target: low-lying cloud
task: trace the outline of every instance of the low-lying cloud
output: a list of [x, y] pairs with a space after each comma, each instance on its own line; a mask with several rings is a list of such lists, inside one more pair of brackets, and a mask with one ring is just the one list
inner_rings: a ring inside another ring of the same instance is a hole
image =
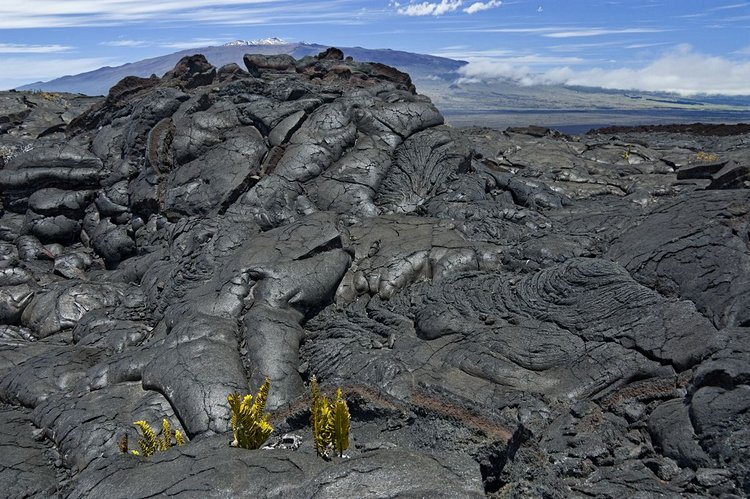
[[607, 69], [603, 68], [575, 69], [569, 66], [561, 66], [535, 73], [529, 66], [518, 66], [503, 60], [488, 58], [466, 58], [470, 62], [459, 70], [462, 82], [486, 81], [496, 79], [509, 79], [523, 85], [554, 84], [595, 87], [613, 89], [670, 92], [685, 96], [701, 94], [728, 95], [750, 95], [750, 60], [738, 61], [716, 56], [712, 56], [695, 52], [690, 46], [682, 45], [671, 51], [665, 53], [657, 59], [641, 68], [625, 68]]

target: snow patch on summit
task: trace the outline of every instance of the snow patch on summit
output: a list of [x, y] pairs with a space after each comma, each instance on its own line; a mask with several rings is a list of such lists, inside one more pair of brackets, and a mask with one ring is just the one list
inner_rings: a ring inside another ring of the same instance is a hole
[[253, 40], [240, 40], [240, 39], [224, 44], [224, 46], [241, 46], [264, 45], [283, 45], [288, 43], [287, 41], [276, 37], [272, 37], [270, 38], [265, 38]]

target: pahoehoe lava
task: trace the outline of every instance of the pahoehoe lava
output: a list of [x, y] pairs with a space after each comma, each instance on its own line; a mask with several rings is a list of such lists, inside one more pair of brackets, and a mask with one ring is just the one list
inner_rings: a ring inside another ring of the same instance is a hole
[[[735, 497], [750, 494], [750, 136], [746, 128], [674, 127], [607, 129], [576, 138], [543, 128], [450, 128], [430, 100], [418, 94], [408, 75], [381, 64], [356, 62], [332, 48], [316, 57], [246, 55], [244, 69], [234, 64], [215, 69], [200, 55], [186, 57], [161, 78], [124, 78], [103, 99], [63, 94], [4, 92], [0, 99], [0, 437], [0, 487], [11, 497], [567, 497]], [[245, 450], [230, 447], [228, 393], [256, 391], [267, 375], [272, 380], [268, 406], [277, 435], [294, 433], [304, 438], [300, 449]], [[306, 383], [314, 374], [325, 389], [341, 386], [352, 410], [352, 443], [348, 459], [318, 459], [309, 432]], [[125, 433], [135, 440], [134, 420], [157, 423], [164, 417], [189, 438], [189, 443], [144, 460], [120, 453], [117, 442]]]

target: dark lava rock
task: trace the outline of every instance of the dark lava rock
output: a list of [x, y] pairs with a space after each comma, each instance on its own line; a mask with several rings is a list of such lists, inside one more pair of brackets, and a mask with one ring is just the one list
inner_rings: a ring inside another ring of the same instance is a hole
[[168, 81], [177, 82], [179, 85], [189, 89], [210, 84], [216, 76], [216, 68], [209, 64], [203, 55], [198, 54], [196, 55], [183, 57], [177, 64], [174, 69], [166, 73], [163, 78], [164, 81]]
[[750, 124], [745, 123], [735, 124], [712, 124], [695, 123], [691, 124], [644, 125], [629, 127], [606, 127], [592, 130], [587, 133], [591, 135], [598, 134], [614, 134], [634, 132], [641, 133], [685, 133], [693, 135], [721, 136], [744, 135], [750, 133]]
[[[329, 463], [309, 453], [272, 450], [251, 452], [230, 448], [222, 438], [212, 437], [192, 444], [184, 449], [179, 448], [143, 463], [125, 457], [115, 458], [108, 470], [92, 470], [84, 472], [69, 497], [144, 497], [166, 495], [182, 497], [212, 497], [220, 498], [239, 494], [255, 497], [323, 498], [346, 497], [425, 497], [448, 498], [457, 497], [476, 498], [484, 496], [476, 464], [469, 459], [445, 457], [441, 462], [430, 456], [398, 449], [378, 450], [355, 457]], [[168, 483], [162, 480], [162, 473], [168, 474]]]
[[[234, 64], [216, 70], [200, 55], [185, 57], [164, 78], [126, 78], [100, 99], [0, 93], [0, 435], [0, 484], [7, 496], [46, 497], [480, 497], [655, 497], [741, 496], [750, 494], [750, 193], [747, 176], [750, 136], [745, 128], [697, 126], [608, 129], [575, 138], [543, 127], [452, 129], [428, 99], [417, 94], [409, 76], [385, 65], [354, 62], [333, 47], [315, 57], [246, 55], [247, 72]], [[307, 384], [314, 374], [326, 392], [341, 386], [352, 416], [351, 445], [344, 458], [317, 458], [310, 432]], [[255, 391], [267, 376], [272, 382], [266, 408], [276, 429], [271, 441], [289, 439], [301, 445], [251, 451], [232, 447], [228, 393]], [[133, 421], [145, 420], [157, 428], [164, 417], [190, 441], [146, 459], [120, 453], [119, 444], [138, 441]]]
[[336, 60], [340, 61], [344, 60], [344, 56], [343, 52], [339, 49], [334, 47], [330, 47], [317, 55], [317, 59], [322, 60]]
[[13, 452], [3, 452], [0, 458], [0, 479], [3, 484], [3, 495], [7, 497], [52, 497], [58, 489], [57, 475], [54, 463], [56, 459], [55, 452], [52, 445], [42, 437], [42, 431], [33, 425], [29, 410], [19, 407], [11, 407], [4, 404], [0, 409], [0, 440], [5, 448]]

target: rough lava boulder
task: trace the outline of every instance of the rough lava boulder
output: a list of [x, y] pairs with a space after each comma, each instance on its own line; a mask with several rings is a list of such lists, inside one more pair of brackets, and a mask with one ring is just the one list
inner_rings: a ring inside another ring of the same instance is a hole
[[[214, 68], [200, 55], [186, 57], [162, 78], [125, 78], [102, 99], [68, 98], [75, 112], [56, 113], [61, 99], [9, 93], [0, 101], [0, 446], [0, 486], [13, 497], [485, 497], [738, 497], [750, 494], [750, 140], [747, 129], [610, 129], [576, 138], [538, 127], [501, 130], [449, 127], [429, 99], [417, 94], [409, 76], [387, 66], [352, 61], [333, 48], [313, 57], [246, 55], [245, 66]], [[351, 445], [346, 458], [317, 458], [310, 431], [307, 384], [314, 374], [327, 392], [341, 386], [351, 412]], [[233, 449], [227, 394], [255, 391], [267, 376], [272, 380], [267, 409], [275, 429], [270, 450]], [[190, 442], [147, 459], [120, 453], [118, 441], [136, 442], [135, 420], [158, 426], [166, 417]], [[301, 445], [285, 446], [285, 433], [301, 438]]]

